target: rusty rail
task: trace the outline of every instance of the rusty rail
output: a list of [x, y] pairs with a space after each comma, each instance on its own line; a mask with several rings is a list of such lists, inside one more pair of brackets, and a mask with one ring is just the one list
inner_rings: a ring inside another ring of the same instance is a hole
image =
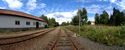
[[[66, 33], [66, 31], [63, 32], [65, 33], [61, 33], [61, 29], [60, 31], [56, 37], [52, 40], [44, 50], [84, 50], [84, 48], [80, 48], [82, 47], [78, 46], [79, 44], [74, 40], [72, 38], [70, 35], [71, 34]], [[61, 34], [65, 34], [66, 35], [61, 35]]]
[[30, 34], [22, 36], [19, 36], [7, 38], [0, 38], [0, 45], [5, 45], [17, 43], [21, 42], [35, 38], [39, 36], [42, 36], [51, 31], [55, 29], [49, 29], [51, 30], [46, 30], [37, 32]]

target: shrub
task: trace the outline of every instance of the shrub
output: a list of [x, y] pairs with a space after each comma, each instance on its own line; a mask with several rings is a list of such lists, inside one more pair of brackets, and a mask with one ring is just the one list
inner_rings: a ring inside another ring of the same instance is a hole
[[[125, 37], [125, 26], [92, 26], [88, 25], [90, 26], [85, 25], [83, 26], [81, 26], [81, 33], [79, 35], [83, 37], [88, 38], [91, 40], [101, 43], [108, 45], [117, 45], [121, 46], [125, 45], [125, 39], [124, 41]], [[78, 33], [78, 26], [67, 26], [69, 27], [65, 27], [68, 29], [77, 33]], [[71, 29], [72, 28], [74, 29]]]

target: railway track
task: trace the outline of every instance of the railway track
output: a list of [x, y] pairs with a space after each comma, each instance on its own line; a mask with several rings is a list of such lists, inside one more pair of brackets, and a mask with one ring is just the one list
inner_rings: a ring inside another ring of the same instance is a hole
[[16, 36], [12, 37], [14, 36], [10, 37], [6, 37], [0, 38], [0, 45], [7, 45], [21, 42], [32, 39], [39, 36], [42, 36], [49, 32], [54, 30], [55, 29], [51, 29], [47, 30], [39, 31], [37, 32], [24, 35]]
[[60, 30], [60, 31], [56, 37], [52, 40], [44, 50], [83, 50], [85, 49], [81, 46], [80, 45], [77, 41], [72, 38], [74, 37], [71, 37], [69, 33], [65, 33], [67, 32], [63, 30]]

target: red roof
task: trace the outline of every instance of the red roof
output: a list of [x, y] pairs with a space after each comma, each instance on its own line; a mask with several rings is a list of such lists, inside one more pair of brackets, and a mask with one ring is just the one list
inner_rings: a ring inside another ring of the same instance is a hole
[[22, 12], [10, 10], [4, 9], [0, 9], [0, 14], [5, 14], [10, 15], [14, 15], [26, 18], [35, 19], [35, 20], [44, 21], [44, 20], [38, 17], [28, 14]]

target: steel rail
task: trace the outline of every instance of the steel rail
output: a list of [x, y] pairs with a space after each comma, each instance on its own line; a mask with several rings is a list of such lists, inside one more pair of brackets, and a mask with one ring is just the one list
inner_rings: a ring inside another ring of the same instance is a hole
[[[53, 31], [54, 30], [56, 29], [53, 29], [49, 30], [47, 32], [47, 30], [40, 32], [38, 32], [28, 35], [16, 37], [8, 38], [3, 38], [3, 40], [7, 39], [5, 40], [12, 39], [21, 38], [30, 36], [35, 35], [35, 36], [27, 38], [25, 38], [22, 40], [11, 42], [5, 43], [7, 42], [3, 43], [0, 43], [0, 45], [6, 45], [13, 44], [25, 41], [35, 38], [39, 36], [42, 36], [49, 32]], [[37, 34], [38, 34], [38, 35], [37, 36]], [[1, 39], [0, 38], [0, 40], [1, 40]]]
[[[58, 33], [56, 37], [54, 38], [53, 43], [49, 44], [51, 46], [48, 46], [44, 49], [47, 50], [57, 50], [59, 42], [61, 38], [60, 34], [62, 33]], [[70, 43], [72, 44], [67, 46], [67, 47], [72, 47], [73, 50], [79, 50], [79, 49], [75, 43], [72, 39], [71, 36], [64, 31], [67, 36], [66, 37], [67, 41], [68, 39], [68, 43], [66, 44]], [[61, 32], [61, 31], [60, 30], [60, 32]], [[65, 42], [66, 42], [66, 41], [65, 40]], [[63, 46], [62, 45], [62, 47], [63, 47]], [[65, 47], [66, 47], [66, 46], [65, 46]]]

